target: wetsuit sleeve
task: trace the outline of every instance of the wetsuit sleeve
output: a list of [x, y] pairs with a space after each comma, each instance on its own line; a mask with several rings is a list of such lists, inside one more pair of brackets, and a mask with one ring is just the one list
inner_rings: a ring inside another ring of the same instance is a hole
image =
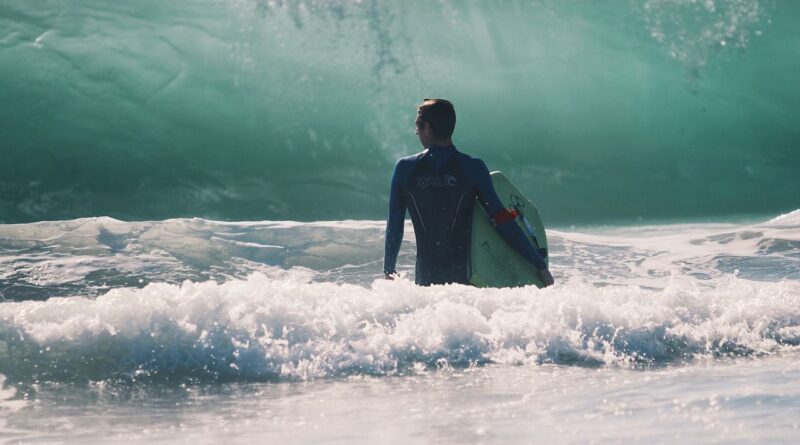
[[386, 230], [385, 239], [384, 273], [395, 273], [396, 263], [403, 237], [405, 220], [406, 206], [401, 191], [402, 161], [399, 161], [395, 166], [391, 182], [391, 186], [389, 200], [389, 207]]
[[[533, 264], [536, 269], [541, 271], [548, 268], [546, 264], [519, 226], [512, 219], [494, 226], [503, 239]], [[486, 211], [488, 215], [492, 216], [505, 209], [494, 188], [488, 169], [483, 161], [476, 159], [476, 168], [477, 192], [479, 201]]]

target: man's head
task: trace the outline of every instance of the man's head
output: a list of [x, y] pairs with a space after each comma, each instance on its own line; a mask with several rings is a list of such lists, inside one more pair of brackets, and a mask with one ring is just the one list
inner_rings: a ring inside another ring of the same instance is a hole
[[427, 147], [433, 144], [448, 145], [452, 144], [451, 138], [456, 124], [456, 115], [452, 103], [444, 99], [424, 99], [423, 103], [418, 107], [416, 122], [416, 132], [423, 147]]

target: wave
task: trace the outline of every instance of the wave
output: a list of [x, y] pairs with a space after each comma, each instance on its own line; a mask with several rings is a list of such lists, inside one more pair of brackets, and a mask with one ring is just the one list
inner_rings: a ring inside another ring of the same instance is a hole
[[[385, 222], [379, 221], [335, 221], [304, 223], [287, 221], [221, 222], [196, 218], [141, 222], [129, 222], [103, 217], [27, 224], [0, 225], [0, 298], [6, 301], [45, 299], [57, 296], [97, 296], [118, 287], [141, 287], [154, 282], [179, 284], [186, 280], [223, 282], [232, 279], [243, 279], [253, 273], [270, 273], [275, 266], [284, 269], [300, 267], [315, 271], [315, 281], [368, 285], [381, 273]], [[745, 224], [686, 224], [593, 228], [582, 231], [548, 230], [553, 268], [561, 283], [663, 288], [673, 276], [689, 275], [704, 286], [713, 286], [717, 280], [733, 273], [744, 279], [761, 281], [800, 280], [800, 210], [767, 221]], [[399, 271], [412, 279], [415, 252], [413, 229], [409, 222], [398, 262]]]
[[794, 117], [800, 101], [794, 61], [799, 47], [794, 37], [800, 9], [796, 3], [759, 0], [629, 0], [603, 6], [596, 2], [529, 1], [484, 2], [412, 1], [226, 0], [203, 5], [146, 0], [123, 6], [108, 0], [80, 0], [42, 4], [25, 0], [5, 0], [0, 7], [1, 122], [0, 222], [14, 223], [108, 215], [127, 221], [197, 216], [222, 220], [276, 220], [379, 219], [385, 215], [390, 171], [396, 158], [419, 151], [413, 131], [414, 110], [423, 97], [447, 96], [460, 112], [455, 142], [462, 151], [484, 158], [492, 170], [503, 170], [538, 203], [548, 224], [579, 224], [744, 214], [773, 214], [797, 206], [799, 140]]
[[800, 345], [800, 282], [758, 284], [733, 277], [713, 289], [702, 289], [685, 280], [676, 279], [663, 291], [632, 287], [599, 289], [587, 286], [562, 286], [544, 290], [529, 288], [481, 290], [458, 285], [421, 288], [406, 280], [377, 281], [367, 288], [355, 285], [311, 282], [308, 271], [282, 271], [272, 275], [257, 274], [224, 283], [151, 284], [142, 289], [115, 289], [95, 299], [76, 297], [51, 299], [46, 302], [5, 303], [0, 308], [0, 372], [13, 381], [164, 380], [297, 380], [355, 375], [403, 375], [433, 368], [487, 364], [528, 365], [551, 363], [585, 366], [625, 366], [658, 365], [706, 357], [760, 356], [794, 350]]
[[105, 218], [0, 226], [0, 259], [4, 263], [3, 293], [26, 286], [45, 288], [46, 302], [25, 298], [0, 304], [0, 373], [12, 381], [167, 380], [298, 380], [356, 375], [398, 375], [438, 368], [492, 364], [529, 366], [550, 363], [584, 366], [659, 366], [704, 358], [752, 357], [796, 351], [800, 343], [800, 210], [759, 224], [693, 224], [595, 229], [592, 233], [549, 231], [556, 286], [550, 288], [478, 289], [459, 285], [416, 287], [410, 279], [413, 265], [413, 243], [405, 243], [401, 263], [406, 278], [391, 282], [376, 279], [380, 271], [382, 223], [369, 221], [224, 223], [197, 219], [131, 223]]

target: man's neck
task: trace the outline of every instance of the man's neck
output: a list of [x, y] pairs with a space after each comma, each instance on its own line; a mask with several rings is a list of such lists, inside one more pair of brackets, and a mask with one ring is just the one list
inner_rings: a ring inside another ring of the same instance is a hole
[[429, 145], [429, 147], [437, 146], [440, 147], [448, 148], [453, 146], [453, 144], [452, 139], [448, 139], [446, 140], [440, 140], [436, 141]]

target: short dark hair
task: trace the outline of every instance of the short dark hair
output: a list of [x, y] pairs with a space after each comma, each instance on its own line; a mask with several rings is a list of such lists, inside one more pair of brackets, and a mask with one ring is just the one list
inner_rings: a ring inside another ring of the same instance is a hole
[[451, 137], [454, 131], [456, 120], [456, 116], [453, 104], [449, 101], [444, 99], [426, 98], [418, 109], [422, 120], [430, 124], [434, 136], [438, 139], [446, 139]]

